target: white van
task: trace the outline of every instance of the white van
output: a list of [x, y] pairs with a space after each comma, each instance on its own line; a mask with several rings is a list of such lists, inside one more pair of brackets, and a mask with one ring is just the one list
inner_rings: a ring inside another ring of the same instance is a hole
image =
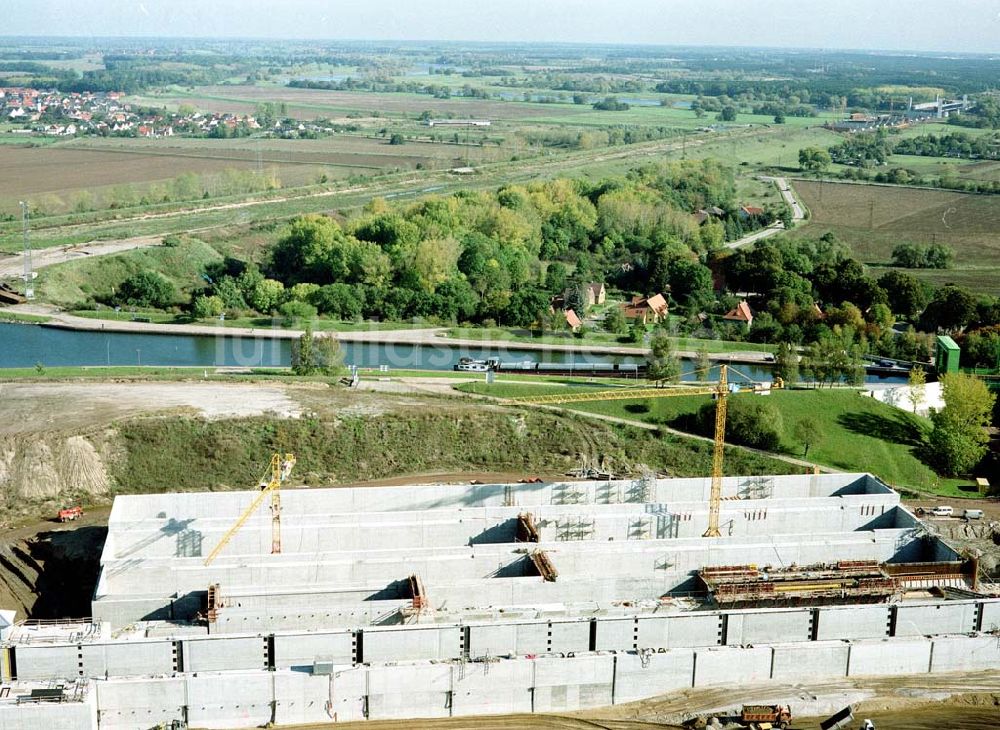
[[983, 510], [979, 509], [965, 509], [963, 515], [966, 520], [975, 520], [982, 519], [984, 515]]
[[936, 507], [931, 510], [931, 514], [938, 517], [951, 517], [954, 511], [951, 506], [942, 505]]

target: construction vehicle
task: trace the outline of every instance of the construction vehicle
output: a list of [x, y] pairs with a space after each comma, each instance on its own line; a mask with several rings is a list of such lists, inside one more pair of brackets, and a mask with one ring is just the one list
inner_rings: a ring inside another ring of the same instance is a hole
[[560, 394], [508, 399], [509, 403], [526, 404], [555, 404], [575, 402], [656, 398], [675, 396], [712, 395], [716, 401], [712, 478], [709, 511], [709, 525], [702, 537], [720, 537], [720, 510], [722, 495], [723, 467], [727, 405], [730, 393], [749, 392], [761, 394], [770, 394], [769, 384], [760, 384], [734, 370], [753, 384], [751, 388], [741, 389], [728, 381], [729, 367], [724, 364], [719, 366], [720, 370], [719, 380], [713, 385], [675, 387], [671, 388], [620, 388], [613, 390]]
[[290, 474], [296, 460], [294, 454], [273, 453], [269, 467], [270, 477], [262, 478], [259, 485], [260, 491], [203, 562], [205, 566], [209, 566], [262, 503], [267, 496], [271, 496], [272, 532], [272, 554], [281, 553], [281, 541], [280, 518], [281, 514], [280, 487]]
[[68, 508], [60, 509], [57, 516], [58, 520], [63, 523], [76, 520], [83, 516], [84, 512], [81, 506], [75, 506]]
[[775, 727], [784, 730], [790, 725], [792, 718], [790, 707], [785, 705], [776, 704], [772, 705], [743, 705], [740, 715], [739, 721], [752, 730], [770, 730]]
[[820, 730], [845, 730], [854, 722], [853, 707], [847, 706], [820, 723]]

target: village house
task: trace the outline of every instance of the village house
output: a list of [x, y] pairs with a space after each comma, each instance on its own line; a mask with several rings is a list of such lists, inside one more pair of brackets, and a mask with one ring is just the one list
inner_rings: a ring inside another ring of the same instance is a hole
[[746, 300], [741, 300], [735, 307], [722, 317], [723, 320], [740, 324], [747, 330], [751, 328], [754, 316], [752, 311]]
[[666, 318], [668, 314], [668, 305], [665, 297], [661, 294], [657, 294], [648, 298], [635, 296], [628, 302], [622, 305], [623, 311], [626, 319], [638, 322], [642, 324], [656, 323]]
[[566, 309], [564, 313], [565, 320], [568, 326], [575, 332], [579, 330], [582, 325], [582, 322], [578, 315], [571, 309]]

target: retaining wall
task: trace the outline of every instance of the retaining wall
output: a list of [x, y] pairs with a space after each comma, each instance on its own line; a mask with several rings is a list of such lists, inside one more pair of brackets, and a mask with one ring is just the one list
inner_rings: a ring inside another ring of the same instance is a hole
[[319, 724], [368, 719], [409, 719], [536, 712], [565, 712], [630, 702], [688, 688], [774, 682], [786, 685], [846, 677], [978, 671], [1000, 667], [1000, 646], [993, 635], [954, 635], [935, 638], [805, 642], [749, 647], [724, 646], [620, 653], [604, 652], [467, 662], [401, 662], [389, 665], [334, 666], [328, 675], [286, 670], [186, 673], [174, 677], [96, 680], [91, 702], [23, 708], [0, 705], [0, 730], [142, 730], [175, 720], [185, 720], [192, 726], [208, 728], [243, 728], [269, 724]]
[[[590, 618], [498, 620], [460, 624], [432, 623], [373, 626], [351, 630], [303, 631], [260, 634], [186, 635], [186, 628], [176, 627], [179, 635], [155, 640], [113, 639], [77, 644], [10, 644], [18, 680], [93, 678], [193, 672], [309, 668], [317, 661], [343, 665], [453, 659], [616, 651], [695, 649], [726, 646], [733, 647], [854, 640], [866, 648], [864, 641], [990, 631], [1000, 620], [1000, 599], [979, 600], [788, 609], [750, 609], [719, 611], [699, 611]], [[867, 672], [865, 654], [852, 658], [852, 673]]]

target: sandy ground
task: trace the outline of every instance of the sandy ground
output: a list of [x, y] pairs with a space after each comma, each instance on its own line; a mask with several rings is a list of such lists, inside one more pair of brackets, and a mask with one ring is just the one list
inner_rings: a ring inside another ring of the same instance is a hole
[[[34, 251], [32, 255], [32, 268], [38, 269], [81, 258], [108, 255], [161, 245], [161, 237], [142, 237], [137, 238], [42, 249]], [[23, 257], [19, 255], [10, 255], [0, 254], [0, 279], [21, 277], [23, 273]]]
[[[730, 712], [744, 703], [785, 703], [791, 706], [794, 719], [791, 727], [796, 730], [816, 730], [822, 720], [847, 705], [853, 705], [856, 721], [848, 727], [855, 730], [865, 718], [871, 718], [879, 730], [969, 730], [1000, 727], [1000, 672], [965, 675], [928, 675], [887, 679], [859, 679], [805, 686], [765, 687], [727, 687], [688, 691], [628, 705], [563, 715], [527, 714], [422, 720], [372, 721], [341, 723], [338, 727], [372, 730], [399, 730], [418, 727], [439, 730], [569, 730], [602, 728], [606, 730], [631, 730], [680, 727], [679, 723], [714, 709]], [[300, 727], [315, 728], [328, 726], [309, 725]]]
[[131, 382], [123, 383], [0, 383], [0, 435], [45, 431], [64, 431], [86, 428], [121, 417], [145, 413], [181, 409], [210, 418], [242, 417], [273, 413], [286, 417], [298, 417], [302, 411], [300, 404], [290, 396], [284, 387], [260, 384], [177, 382], [152, 383]]

